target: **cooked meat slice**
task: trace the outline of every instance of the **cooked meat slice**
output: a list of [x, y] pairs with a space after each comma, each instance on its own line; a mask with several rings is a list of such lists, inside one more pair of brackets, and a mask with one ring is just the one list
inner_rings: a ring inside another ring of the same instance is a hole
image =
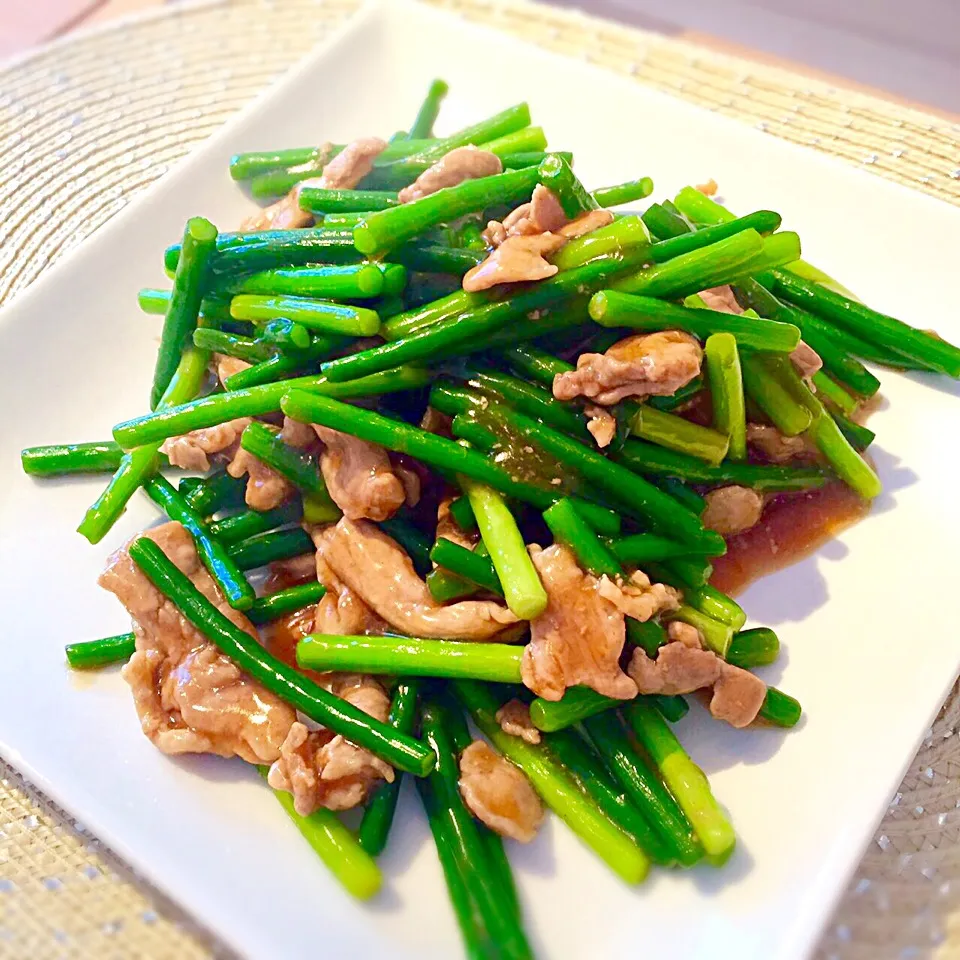
[[625, 639], [624, 615], [601, 594], [600, 580], [582, 571], [569, 548], [555, 544], [544, 550], [531, 545], [530, 553], [548, 596], [548, 605], [543, 614], [531, 622], [531, 638], [524, 650], [521, 671], [524, 684], [542, 698], [555, 701], [561, 699], [567, 687], [582, 684], [612, 698], [629, 699], [636, 695], [636, 686], [621, 670], [618, 663]]
[[682, 642], [674, 641], [665, 645], [658, 651], [656, 659], [652, 659], [639, 647], [634, 649], [628, 668], [629, 675], [633, 679], [640, 694], [657, 694], [672, 695], [689, 693], [714, 684], [720, 675], [722, 661], [711, 651], [690, 647]]
[[613, 222], [614, 216], [612, 212], [606, 209], [595, 209], [585, 213], [561, 227], [556, 232], [567, 240], [575, 239], [607, 225]]
[[624, 615], [643, 622], [663, 611], [675, 610], [680, 604], [680, 594], [673, 588], [661, 583], [651, 583], [648, 577], [641, 571], [637, 570], [631, 574], [629, 580], [620, 580], [616, 582], [605, 575], [601, 577], [598, 586], [598, 593]]
[[[280, 755], [281, 746], [296, 718], [292, 708], [251, 679], [183, 618], [173, 603], [160, 593], [133, 562], [125, 546], [112, 555], [98, 583], [118, 597], [132, 617], [137, 649], [122, 672], [132, 691], [143, 731], [162, 752], [170, 754], [209, 752], [226, 757], [238, 756], [252, 763], [270, 763]], [[254, 627], [242, 613], [230, 608], [198, 557], [191, 537], [179, 523], [172, 522], [145, 531], [206, 598], [238, 627], [256, 638]]]
[[667, 634], [670, 641], [679, 642], [688, 647], [694, 649], [699, 649], [703, 647], [701, 634], [697, 628], [692, 625], [679, 621], [671, 621], [668, 625], [667, 630]]
[[586, 404], [585, 412], [589, 418], [587, 425], [588, 430], [596, 442], [599, 448], [605, 448], [610, 444], [616, 435], [617, 423], [616, 418], [607, 410], [603, 407], [595, 404]]
[[815, 449], [804, 436], [787, 437], [773, 426], [748, 422], [746, 430], [747, 441], [750, 447], [765, 460], [774, 463], [782, 463], [797, 459], [809, 459], [815, 456]]
[[484, 741], [475, 740], [463, 752], [460, 758], [460, 792], [468, 809], [486, 825], [500, 835], [525, 843], [533, 839], [544, 817], [541, 801], [524, 774], [515, 766], [497, 753]]
[[314, 425], [314, 430], [326, 447], [320, 457], [322, 473], [331, 497], [349, 519], [368, 518], [377, 521], [388, 519], [404, 504], [406, 497], [404, 485], [393, 471], [387, 452], [380, 446], [324, 426]]
[[214, 454], [232, 450], [238, 442], [243, 431], [252, 418], [243, 417], [211, 427], [195, 430], [183, 435], [166, 439], [159, 448], [168, 458], [172, 465], [188, 470], [207, 471], [210, 467], [209, 456]]
[[710, 288], [702, 291], [698, 294], [710, 310], [740, 315], [744, 311], [737, 301], [730, 285], [723, 285], [718, 287]]
[[502, 222], [494, 220], [490, 220], [482, 233], [482, 236], [487, 245], [491, 247], [498, 247], [507, 239], [507, 232]]
[[517, 699], [511, 699], [496, 712], [496, 719], [503, 731], [508, 734], [519, 737], [529, 743], [534, 744], [541, 743], [541, 733], [532, 723], [528, 705]]
[[[540, 233], [557, 232], [567, 224], [567, 219], [560, 202], [556, 195], [546, 186], [539, 184], [533, 190], [528, 210], [515, 221], [511, 221], [512, 214], [505, 219], [504, 225], [509, 231], [514, 227], [519, 227], [519, 222], [524, 219], [528, 222], [531, 232]], [[525, 233], [527, 229], [517, 229], [516, 233]]]
[[401, 203], [406, 203], [432, 194], [443, 188], [454, 186], [466, 180], [496, 175], [502, 172], [502, 163], [497, 155], [468, 144], [450, 151], [425, 171], [412, 183], [399, 191], [398, 198]]
[[324, 167], [320, 178], [322, 182], [316, 185], [326, 189], [344, 190], [356, 188], [362, 179], [372, 171], [375, 159], [387, 146], [386, 141], [376, 137], [365, 137], [352, 141]]
[[440, 412], [431, 406], [427, 406], [419, 424], [421, 429], [425, 431], [449, 438], [451, 435], [450, 430], [452, 418], [447, 415]]
[[246, 450], [240, 447], [227, 467], [227, 472], [232, 476], [238, 478], [246, 474], [248, 478], [245, 493], [245, 502], [251, 509], [265, 511], [278, 507], [293, 494], [294, 489], [291, 483]]
[[419, 503], [422, 495], [422, 484], [420, 476], [416, 471], [399, 462], [391, 461], [391, 467], [395, 475], [399, 479], [404, 491], [404, 504], [408, 507], [413, 508]]
[[235, 357], [217, 354], [214, 358], [216, 363], [216, 371], [218, 379], [223, 386], [227, 378], [246, 369], [250, 368], [251, 364], [239, 359]]
[[468, 271], [463, 278], [463, 289], [468, 292], [478, 292], [502, 283], [512, 283], [544, 279], [556, 274], [558, 270], [556, 266], [547, 262], [544, 257], [559, 250], [565, 243], [565, 239], [554, 234], [536, 234], [538, 235], [509, 237], [482, 262]]
[[706, 507], [702, 516], [704, 526], [726, 536], [732, 536], [751, 528], [759, 521], [763, 510], [764, 497], [756, 491], [747, 487], [733, 485], [712, 490], [705, 495]]
[[307, 449], [317, 444], [317, 435], [309, 424], [305, 424], [285, 416], [279, 436], [286, 443], [298, 449]]
[[410, 558], [402, 548], [369, 521], [343, 518], [317, 539], [318, 552], [338, 579], [357, 595], [380, 617], [403, 635], [481, 641], [493, 639], [507, 627], [517, 622], [517, 617], [503, 605], [491, 600], [466, 600], [444, 606], [436, 603], [425, 583], [415, 572]]
[[795, 368], [802, 378], [810, 380], [823, 366], [822, 360], [818, 353], [802, 340], [801, 340], [796, 348], [790, 353], [789, 357]]
[[[282, 745], [280, 757], [273, 763], [268, 776], [270, 787], [293, 794], [295, 810], [302, 816], [308, 816], [320, 807], [335, 810], [349, 809], [363, 802], [376, 784], [383, 780], [393, 782], [395, 772], [386, 762], [325, 729], [311, 731], [302, 723], [296, 722]], [[389, 699], [381, 687], [372, 678], [349, 675], [345, 678], [337, 677], [331, 691], [378, 720], [385, 721], [389, 710]]]
[[717, 182], [712, 178], [707, 181], [696, 185], [695, 189], [704, 195], [710, 197], [716, 195], [718, 188]]
[[714, 685], [712, 698], [710, 704], [710, 712], [716, 718], [726, 721], [736, 728], [745, 727], [755, 720], [763, 704], [766, 694], [766, 686], [763, 681], [748, 671], [721, 661], [719, 680]]
[[536, 185], [530, 201], [515, 208], [502, 222], [490, 221], [483, 236], [491, 246], [498, 247], [511, 237], [530, 237], [550, 234], [562, 238], [559, 245], [613, 222], [613, 215], [610, 211], [602, 209], [590, 211], [569, 222], [557, 197], [550, 189], [542, 185]]
[[334, 526], [311, 529], [311, 534], [317, 549], [314, 562], [318, 581], [325, 586], [326, 592], [317, 605], [315, 627], [317, 633], [345, 635], [383, 634], [387, 624], [369, 608], [360, 595], [340, 580], [324, 559], [325, 545], [334, 535]]
[[610, 406], [629, 396], [670, 396], [697, 376], [701, 368], [702, 350], [696, 339], [683, 332], [667, 330], [649, 334], [632, 335], [616, 343], [603, 354], [585, 353], [578, 358], [577, 369], [555, 375], [552, 392], [557, 399], [570, 400], [579, 396], [585, 396], [604, 406]]
[[660, 694], [667, 695], [684, 694], [710, 687], [714, 688], [709, 709], [715, 718], [725, 720], [735, 727], [743, 727], [753, 722], [759, 712], [766, 694], [766, 686], [761, 680], [744, 669], [728, 664], [711, 651], [688, 645], [682, 640], [673, 640], [658, 651], [656, 659], [652, 659], [641, 649], [635, 648], [627, 671], [635, 682], [640, 694]]
[[530, 201], [519, 206], [506, 216], [502, 224], [503, 234], [496, 246], [507, 237], [516, 236], [527, 236], [557, 231], [567, 223], [567, 218], [557, 196], [548, 188], [539, 183], [534, 190]]
[[322, 186], [322, 178], [311, 178], [297, 184], [281, 199], [250, 215], [241, 222], [239, 232], [256, 232], [270, 230], [286, 230], [306, 227], [313, 223], [313, 215], [299, 207], [300, 189], [304, 186]]
[[[374, 158], [386, 147], [386, 142], [377, 138], [362, 138], [349, 143], [343, 151], [324, 165], [320, 175], [299, 182], [280, 200], [244, 220], [240, 228], [241, 232], [275, 229], [295, 229], [307, 226], [313, 222], [313, 216], [299, 207], [300, 191], [306, 187], [317, 187], [327, 189], [353, 189], [372, 170]], [[328, 157], [331, 144], [326, 144], [323, 149]], [[313, 162], [317, 166], [322, 166], [323, 160]]]

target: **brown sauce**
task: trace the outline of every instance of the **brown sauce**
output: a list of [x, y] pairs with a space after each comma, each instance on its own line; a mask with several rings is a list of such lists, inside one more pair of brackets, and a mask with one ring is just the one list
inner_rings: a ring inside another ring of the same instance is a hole
[[727, 540], [728, 549], [725, 555], [715, 559], [711, 583], [726, 594], [735, 595], [747, 587], [752, 581], [798, 562], [866, 515], [870, 505], [843, 483], [833, 482], [821, 488], [800, 493], [779, 495], [768, 504], [759, 523], [749, 530]]
[[296, 648], [298, 641], [313, 631], [316, 614], [316, 605], [311, 605], [275, 621], [263, 627], [261, 632], [266, 648], [275, 656], [294, 669], [319, 683], [324, 684], [324, 675], [298, 666], [296, 659]]

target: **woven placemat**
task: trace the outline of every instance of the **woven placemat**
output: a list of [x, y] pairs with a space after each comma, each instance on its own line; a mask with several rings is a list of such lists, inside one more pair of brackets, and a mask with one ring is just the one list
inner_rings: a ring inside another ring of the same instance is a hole
[[[359, 0], [227, 0], [176, 7], [170, 12], [75, 36], [0, 69], [0, 304], [15, 295], [67, 250], [84, 239], [354, 12]], [[566, 11], [513, 0], [431, 0], [437, 5], [568, 55], [585, 59], [778, 136], [829, 154], [949, 202], [960, 204], [960, 126], [919, 111], [669, 38]], [[175, 960], [228, 955], [200, 927], [136, 876], [77, 823], [0, 762], [0, 958], [123, 957]], [[821, 943], [817, 960], [881, 960], [927, 956], [939, 946], [937, 960], [960, 960], [960, 738], [960, 699], [955, 688], [917, 755]]]

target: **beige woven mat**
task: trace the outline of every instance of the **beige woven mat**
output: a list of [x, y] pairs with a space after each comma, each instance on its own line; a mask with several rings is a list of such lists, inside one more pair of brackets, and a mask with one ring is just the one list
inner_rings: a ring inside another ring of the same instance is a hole
[[[0, 303], [22, 289], [63, 252], [81, 241], [357, 9], [358, 0], [224, 0], [193, 5], [63, 41], [0, 70]], [[777, 69], [722, 55], [684, 42], [529, 3], [497, 0], [432, 0], [462, 15], [637, 78], [636, 80], [960, 205], [960, 127], [929, 115]], [[135, 876], [75, 822], [0, 762], [0, 958], [106, 957], [187, 960], [225, 953], [194, 922]], [[955, 688], [909, 771], [821, 943], [818, 960], [879, 960], [926, 957], [939, 946], [937, 960], [960, 959], [960, 739], [960, 699]]]

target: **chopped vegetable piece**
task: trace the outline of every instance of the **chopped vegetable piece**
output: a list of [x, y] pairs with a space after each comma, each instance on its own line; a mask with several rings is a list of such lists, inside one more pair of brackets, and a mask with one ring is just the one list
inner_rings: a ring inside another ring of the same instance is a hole
[[135, 650], [135, 635], [130, 633], [90, 641], [68, 644], [65, 649], [67, 660], [72, 669], [92, 669], [127, 660], [132, 656]]
[[657, 710], [640, 697], [626, 706], [624, 712], [633, 730], [692, 825], [707, 855], [717, 866], [732, 855], [736, 840], [732, 826], [712, 794], [706, 777], [691, 759]]
[[208, 266], [216, 250], [217, 228], [207, 220], [196, 216], [188, 221], [183, 236], [182, 253], [175, 272], [172, 292], [165, 316], [150, 397], [151, 409], [155, 409], [168, 389], [197, 324]]
[[334, 300], [367, 298], [378, 297], [384, 289], [384, 271], [372, 262], [340, 265], [314, 265], [266, 270], [245, 277], [234, 286], [232, 292], [239, 294], [254, 294], [274, 296], [290, 296]]
[[507, 605], [520, 619], [533, 620], [547, 608], [547, 596], [513, 516], [500, 493], [488, 486], [461, 475], [459, 482], [469, 500], [481, 534], [500, 582]]
[[[430, 552], [430, 559], [436, 564], [482, 588], [502, 597], [504, 592], [492, 560], [486, 554], [482, 555], [475, 551], [470, 550], [448, 539], [441, 537], [436, 542]], [[438, 602], [451, 597], [440, 598], [431, 590]]]
[[272, 563], [314, 552], [314, 544], [310, 537], [302, 528], [296, 528], [260, 534], [252, 536], [233, 545], [229, 549], [230, 555], [240, 569], [245, 571], [265, 566]]
[[441, 79], [435, 79], [431, 84], [424, 100], [409, 131], [408, 138], [413, 140], [418, 139], [429, 138], [433, 136], [433, 127], [439, 112], [443, 100], [448, 92], [449, 87], [446, 82]]
[[746, 416], [742, 375], [736, 337], [728, 332], [718, 332], [707, 337], [704, 350], [713, 406], [714, 427], [729, 438], [728, 458], [732, 460], [742, 461], [747, 459], [746, 436]]
[[242, 294], [234, 297], [231, 303], [231, 315], [236, 319], [260, 322], [283, 318], [295, 321], [309, 328], [329, 333], [359, 337], [375, 335], [380, 328], [380, 318], [374, 310], [301, 297], [287, 296], [265, 296], [253, 294]]
[[226, 547], [210, 534], [202, 518], [167, 480], [160, 476], [154, 476], [144, 484], [144, 489], [148, 496], [164, 510], [170, 519], [181, 523], [191, 535], [199, 557], [226, 598], [231, 607], [241, 610], [250, 609], [257, 595]]
[[[274, 794], [280, 804], [311, 847], [348, 892], [358, 899], [367, 900], [378, 894], [382, 884], [382, 875], [377, 865], [354, 836], [333, 811], [321, 807], [305, 818], [295, 811], [293, 797], [289, 792], [277, 790]], [[259, 771], [265, 778], [268, 767], [262, 766]]]
[[539, 182], [552, 191], [559, 200], [568, 219], [572, 220], [598, 207], [599, 203], [586, 189], [577, 177], [569, 163], [557, 154], [549, 154], [541, 163], [538, 168]]
[[50, 477], [78, 474], [112, 472], [118, 468], [124, 455], [123, 450], [113, 441], [74, 443], [32, 447], [21, 450], [21, 462], [24, 472], [33, 476]]
[[[157, 471], [160, 441], [137, 442], [123, 457], [120, 464], [105, 490], [88, 510], [77, 529], [93, 545], [103, 538], [123, 512], [131, 496], [142, 483]], [[178, 368], [157, 408], [159, 413], [168, 408], [183, 403], [196, 395], [205, 379], [209, 360], [207, 352], [192, 347], [183, 351]]]
[[[371, 856], [378, 856], [384, 850], [393, 821], [398, 800], [402, 775], [397, 772], [392, 783], [384, 783], [369, 800], [357, 834], [358, 843]], [[420, 688], [418, 681], [414, 679], [405, 679], [398, 682], [393, 697], [387, 722], [393, 729], [412, 736], [417, 719], [417, 700]]]
[[671, 329], [683, 330], [705, 340], [712, 334], [725, 332], [733, 335], [740, 346], [760, 351], [791, 353], [800, 341], [800, 330], [792, 325], [705, 309], [695, 309], [674, 305], [652, 297], [621, 293], [615, 290], [603, 290], [594, 295], [590, 302], [590, 317], [606, 327], [624, 327], [644, 331]]
[[[118, 424], [114, 429], [114, 437], [121, 446], [128, 448], [162, 440], [245, 416], [262, 416], [279, 410], [281, 398], [291, 390], [302, 390], [342, 397], [373, 396], [389, 392], [419, 389], [430, 381], [430, 373], [407, 366], [344, 383], [331, 383], [322, 376], [314, 375], [248, 387], [187, 402], [194, 391], [153, 413]], [[201, 374], [206, 372], [205, 354]]]
[[372, 213], [353, 229], [353, 242], [359, 252], [368, 256], [386, 252], [433, 227], [474, 211], [479, 207], [500, 204], [513, 205], [529, 197], [537, 181], [537, 171], [532, 167], [487, 177], [466, 180], [456, 186], [444, 188], [432, 194], [396, 207]]
[[612, 207], [646, 198], [652, 193], [654, 185], [653, 180], [647, 176], [638, 179], [607, 187], [598, 188], [592, 192], [593, 199], [601, 207]]
[[727, 652], [726, 658], [729, 663], [747, 669], [771, 664], [778, 658], [780, 645], [778, 637], [772, 629], [762, 627], [741, 631], [735, 634]]
[[256, 625], [267, 623], [316, 603], [325, 595], [326, 588], [318, 582], [311, 582], [290, 587], [257, 599], [246, 613], [249, 619]]
[[553, 732], [562, 730], [595, 714], [618, 706], [624, 702], [601, 694], [586, 686], [568, 687], [561, 700], [549, 701], [539, 697], [535, 698], [530, 705], [530, 716], [533, 723], [540, 731]]
[[522, 648], [495, 642], [475, 643], [471, 642], [400, 637], [337, 636], [326, 634], [312, 634], [297, 644], [297, 661], [301, 667], [322, 671], [332, 670], [379, 674], [476, 679], [502, 683], [519, 683]]

